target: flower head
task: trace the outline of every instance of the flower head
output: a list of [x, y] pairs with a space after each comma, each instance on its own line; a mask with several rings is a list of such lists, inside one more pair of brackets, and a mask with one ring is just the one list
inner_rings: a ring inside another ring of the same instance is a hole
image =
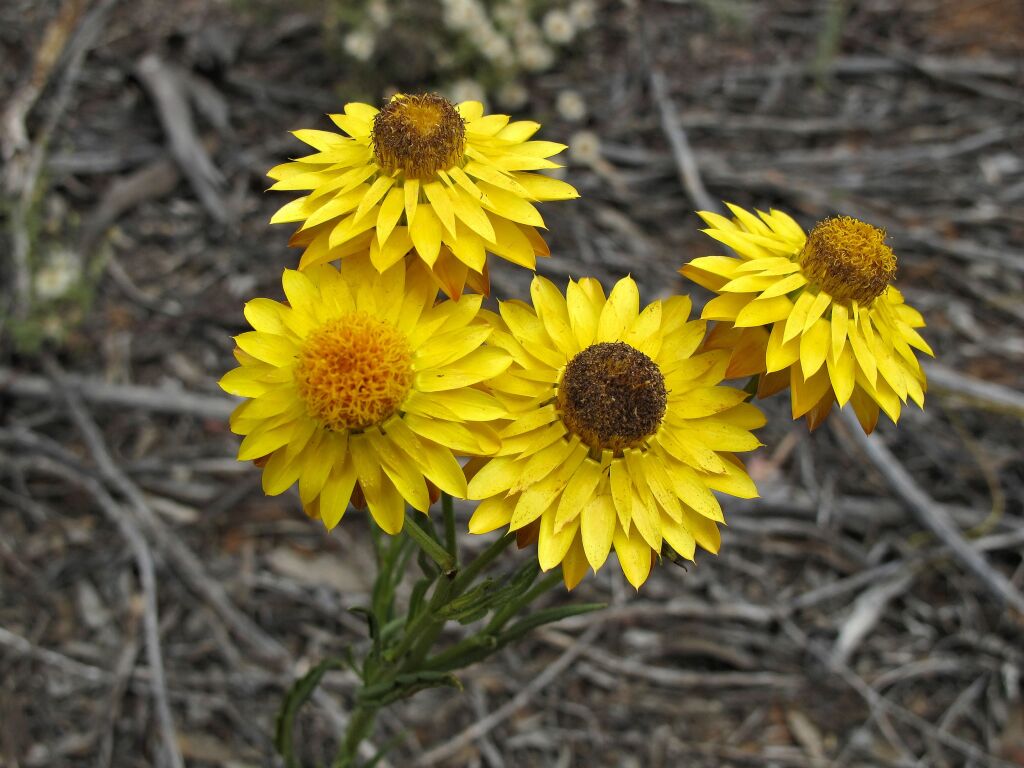
[[437, 288], [423, 264], [395, 264], [380, 275], [365, 257], [352, 257], [341, 272], [326, 264], [302, 272], [286, 270], [282, 279], [287, 303], [258, 298], [245, 305], [245, 316], [255, 330], [236, 336], [238, 367], [227, 373], [219, 383], [224, 390], [247, 399], [232, 413], [231, 428], [243, 437], [238, 460], [258, 460], [263, 467], [263, 488], [269, 494], [279, 494], [298, 481], [301, 501], [308, 514], [332, 528], [339, 522], [356, 490], [381, 528], [391, 534], [402, 530], [406, 502], [424, 513], [430, 506], [431, 487], [464, 497], [466, 480], [455, 455], [489, 455], [499, 447], [498, 437], [489, 422], [508, 416], [503, 405], [477, 385], [505, 371], [511, 361], [509, 353], [487, 343], [493, 328], [478, 319], [481, 296], [468, 296], [435, 304]]
[[717, 525], [725, 520], [713, 489], [750, 499], [757, 492], [734, 452], [755, 449], [760, 443], [749, 431], [763, 425], [764, 418], [741, 391], [720, 386], [730, 356], [724, 351], [697, 352], [706, 332], [704, 321], [688, 321], [691, 301], [683, 296], [655, 302], [640, 311], [638, 287], [630, 277], [619, 281], [607, 298], [597, 280], [569, 281], [565, 297], [549, 280], [536, 276], [531, 287], [533, 307], [518, 301], [502, 302], [491, 340], [511, 353], [515, 364], [488, 384], [514, 416], [500, 432], [502, 445], [497, 458], [470, 462], [469, 498], [481, 501], [469, 524], [472, 533], [483, 533], [507, 526], [524, 542], [537, 540], [540, 565], [546, 570], [561, 564], [567, 587], [575, 586], [589, 568], [600, 569], [613, 546], [626, 577], [637, 588], [647, 579], [653, 562], [665, 550], [692, 560], [697, 545], [716, 553], [721, 542]]
[[681, 273], [719, 295], [705, 306], [702, 318], [720, 321], [710, 336], [706, 348], [733, 349], [728, 376], [760, 375], [759, 396], [766, 396], [790, 386], [793, 418], [806, 416], [812, 430], [823, 422], [834, 404], [851, 403], [866, 433], [874, 429], [881, 409], [896, 423], [908, 397], [923, 408], [926, 379], [914, 351], [933, 352], [915, 329], [925, 325], [920, 313], [905, 304], [901, 293], [890, 284], [896, 272], [896, 258], [880, 229], [846, 215], [822, 220], [807, 235], [793, 219], [779, 211], [752, 213], [730, 204], [733, 220], [707, 211], [699, 214], [710, 227], [703, 231], [733, 249], [739, 257], [711, 256], [695, 259], [682, 268]]
[[465, 101], [456, 105], [437, 94], [396, 95], [380, 110], [365, 104], [349, 103], [344, 113], [329, 116], [348, 135], [316, 130], [296, 130], [295, 135], [318, 151], [270, 170], [274, 190], [306, 190], [308, 194], [281, 207], [271, 222], [301, 222], [290, 243], [305, 248], [299, 269], [303, 269], [369, 251], [371, 262], [381, 273], [409, 255], [425, 263], [443, 291], [457, 299], [467, 284], [481, 293], [488, 293], [487, 252], [534, 270], [537, 256], [548, 256], [548, 249], [536, 228], [545, 226], [534, 202], [578, 197], [571, 185], [533, 171], [560, 167], [547, 158], [564, 150], [565, 145], [531, 139], [540, 126], [528, 121], [510, 122], [507, 115], [484, 115], [480, 101]]

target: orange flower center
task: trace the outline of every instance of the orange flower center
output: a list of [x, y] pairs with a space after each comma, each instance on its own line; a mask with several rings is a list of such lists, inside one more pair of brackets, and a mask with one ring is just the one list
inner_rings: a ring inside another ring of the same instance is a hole
[[578, 353], [567, 365], [558, 389], [557, 402], [565, 426], [593, 450], [610, 449], [620, 454], [623, 449], [636, 447], [658, 430], [666, 410], [667, 394], [664, 377], [656, 363], [643, 353], [624, 342], [602, 342], [591, 346]]
[[400, 171], [409, 179], [432, 179], [439, 170], [444, 170], [461, 163], [465, 149], [465, 121], [451, 102], [437, 94], [397, 95], [375, 115], [372, 133], [372, 144], [375, 157], [384, 171], [390, 174]]
[[360, 310], [327, 323], [308, 336], [300, 352], [295, 373], [296, 386], [310, 416], [332, 430], [357, 430], [381, 423], [398, 411], [410, 391], [413, 379], [412, 354], [406, 338], [394, 327]]
[[842, 216], [825, 219], [817, 224], [808, 236], [805, 246], [798, 258], [806, 277], [842, 304], [852, 301], [867, 305], [883, 292], [896, 273], [896, 258], [891, 248], [884, 243], [885, 231], [852, 217]]

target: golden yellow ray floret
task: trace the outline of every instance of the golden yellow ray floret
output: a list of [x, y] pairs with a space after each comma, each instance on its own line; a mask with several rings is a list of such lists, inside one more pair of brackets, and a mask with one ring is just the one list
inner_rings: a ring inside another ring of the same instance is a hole
[[492, 342], [493, 325], [481, 317], [481, 297], [473, 294], [437, 303], [437, 286], [423, 263], [396, 263], [380, 274], [365, 256], [349, 258], [340, 272], [331, 265], [318, 265], [301, 272], [287, 269], [282, 277], [286, 303], [260, 297], [245, 304], [245, 317], [253, 329], [236, 337], [238, 366], [220, 379], [221, 388], [244, 399], [231, 416], [231, 429], [243, 437], [237, 458], [262, 465], [264, 491], [274, 496], [297, 482], [303, 509], [330, 529], [340, 521], [352, 499], [365, 503], [377, 524], [390, 535], [402, 530], [406, 503], [425, 514], [438, 490], [465, 498], [467, 482], [456, 456], [491, 456], [500, 448], [496, 427], [510, 416], [505, 405], [482, 386], [488, 380], [504, 374], [512, 361], [511, 354]]
[[729, 203], [732, 218], [709, 212], [698, 213], [709, 227], [703, 232], [731, 248], [735, 256], [717, 255], [695, 258], [680, 270], [683, 275], [717, 294], [704, 308], [702, 318], [718, 322], [704, 348], [731, 352], [727, 373], [731, 377], [759, 375], [758, 393], [761, 398], [790, 387], [793, 419], [806, 417], [811, 430], [822, 424], [836, 402], [842, 408], [849, 402], [866, 433], [874, 429], [881, 410], [896, 423], [908, 398], [922, 408], [927, 384], [915, 350], [932, 356], [932, 350], [917, 330], [925, 325], [920, 313], [905, 303], [902, 295], [890, 282], [896, 273], [896, 257], [885, 241], [885, 231], [848, 216], [828, 218], [818, 223], [808, 235], [789, 215], [777, 210], [753, 213]]
[[438, 94], [396, 95], [380, 110], [362, 103], [347, 103], [343, 113], [329, 116], [343, 133], [314, 130], [296, 130], [294, 135], [317, 151], [269, 170], [273, 189], [308, 193], [285, 205], [272, 217], [272, 223], [300, 223], [290, 244], [304, 248], [300, 270], [369, 251], [371, 263], [381, 272], [409, 256], [422, 260], [446, 294], [458, 299], [465, 286], [488, 293], [487, 253], [491, 253], [532, 270], [538, 257], [550, 253], [537, 229], [545, 226], [535, 202], [577, 198], [579, 193], [569, 184], [536, 171], [560, 167], [549, 158], [565, 150], [565, 145], [531, 138], [541, 126], [531, 121], [510, 121], [507, 115], [484, 115], [481, 103], [470, 101], [454, 105]]
[[719, 523], [725, 522], [715, 491], [751, 499], [757, 491], [735, 454], [761, 445], [750, 431], [764, 425], [764, 418], [741, 391], [721, 386], [730, 355], [724, 351], [699, 351], [705, 335], [705, 322], [689, 320], [690, 300], [680, 295], [640, 308], [638, 287], [630, 277], [619, 281], [608, 296], [594, 278], [569, 281], [564, 296], [549, 280], [535, 276], [531, 288], [532, 306], [520, 301], [501, 302], [499, 315], [488, 315], [495, 330], [490, 340], [513, 356], [513, 365], [488, 385], [514, 416], [498, 433], [503, 443], [496, 458], [470, 461], [468, 498], [481, 501], [470, 521], [470, 532], [480, 534], [506, 527], [517, 533], [521, 543], [536, 541], [539, 562], [544, 571], [561, 564], [566, 585], [573, 589], [589, 568], [600, 569], [613, 548], [629, 582], [639, 589], [662, 552], [692, 560], [697, 546], [716, 553], [720, 545]]

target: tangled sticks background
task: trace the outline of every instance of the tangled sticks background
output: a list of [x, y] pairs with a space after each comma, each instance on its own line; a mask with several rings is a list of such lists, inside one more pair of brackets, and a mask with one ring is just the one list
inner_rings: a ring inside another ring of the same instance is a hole
[[[714, 250], [691, 211], [723, 198], [748, 206], [783, 206], [807, 224], [838, 210], [886, 226], [899, 259], [899, 285], [929, 319], [928, 338], [938, 353], [927, 412], [908, 409], [900, 429], [879, 431], [935, 514], [947, 514], [991, 566], [1024, 590], [1024, 462], [1021, 457], [1024, 257], [1024, 10], [1016, 0], [770, 0], [666, 0], [567, 8], [571, 29], [536, 12], [534, 39], [520, 30], [508, 57], [484, 56], [475, 3], [368, 3], [156, 2], [9, 2], [0, 6], [4, 259], [0, 387], [0, 764], [14, 766], [151, 765], [170, 720], [188, 765], [273, 765], [269, 736], [282, 687], [294, 671], [365, 638], [362, 620], [345, 611], [366, 599], [367, 531], [356, 517], [330, 537], [302, 518], [295, 498], [264, 499], [256, 471], [236, 463], [215, 381], [227, 367], [244, 297], [276, 290], [281, 269], [296, 257], [265, 222], [282, 199], [265, 195], [265, 170], [299, 149], [286, 130], [319, 124], [345, 100], [379, 101], [388, 87], [485, 89], [494, 108], [541, 120], [546, 137], [572, 143], [567, 174], [584, 198], [546, 210], [555, 258], [542, 265], [551, 277], [634, 274], [648, 299], [683, 286], [675, 271], [685, 260]], [[609, 610], [565, 623], [464, 676], [467, 693], [424, 692], [383, 721], [374, 741], [396, 740], [392, 764], [519, 766], [979, 766], [1024, 764], [1022, 617], [923, 530], [905, 499], [914, 492], [886, 481], [837, 419], [813, 435], [787, 422], [781, 397], [752, 467], [765, 498], [728, 506], [723, 551], [688, 571], [661, 567], [636, 597], [612, 568], [565, 600], [609, 600]], [[335, 672], [301, 723], [310, 758], [325, 754], [353, 681]], [[523, 295], [527, 274], [498, 268], [495, 295]], [[145, 653], [149, 632], [162, 635], [162, 659]], [[520, 2], [491, 2], [487, 18], [500, 18]]]

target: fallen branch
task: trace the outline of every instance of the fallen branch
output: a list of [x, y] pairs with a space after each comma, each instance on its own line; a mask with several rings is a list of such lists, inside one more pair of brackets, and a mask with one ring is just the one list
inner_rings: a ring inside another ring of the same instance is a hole
[[1024, 419], [1024, 393], [1004, 386], [967, 376], [955, 370], [939, 364], [926, 362], [922, 365], [927, 376], [930, 390], [951, 394], [980, 407], [1000, 412], [1008, 412]]
[[899, 497], [912, 512], [919, 522], [945, 544], [964, 567], [978, 578], [991, 594], [1024, 615], [1024, 597], [1008, 579], [992, 567], [980, 552], [975, 549], [964, 537], [943, 507], [932, 499], [917, 484], [877, 434], [865, 435], [851, 409], [841, 409], [840, 414], [848, 435], [871, 461]]
[[[182, 414], [219, 420], [226, 420], [237, 403], [232, 397], [196, 394], [176, 388], [110, 384], [97, 379], [67, 374], [66, 381], [87, 402], [97, 405], [124, 408], [134, 408], [157, 413]], [[60, 400], [60, 392], [51, 379], [41, 376], [19, 372], [13, 369], [0, 367], [0, 394], [31, 399]]]

